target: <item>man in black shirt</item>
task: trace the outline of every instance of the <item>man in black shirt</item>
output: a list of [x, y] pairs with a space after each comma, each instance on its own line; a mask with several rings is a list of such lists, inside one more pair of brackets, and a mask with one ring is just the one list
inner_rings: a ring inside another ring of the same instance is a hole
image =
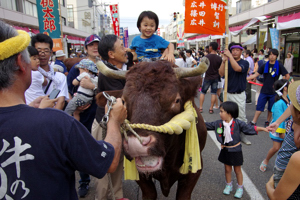
[[[99, 50], [98, 50], [104, 64], [109, 68], [113, 70], [127, 70], [126, 64], [128, 61], [126, 50], [122, 41], [115, 35], [105, 35], [99, 43]], [[98, 80], [98, 92], [108, 91], [115, 90], [122, 90], [125, 85], [125, 80], [115, 79], [107, 77], [100, 72], [99, 71]], [[115, 172], [111, 174], [111, 179], [113, 187], [115, 198], [119, 199], [123, 198], [122, 180], [123, 170], [123, 155], [121, 155], [120, 161], [118, 166]], [[97, 179], [96, 199], [102, 200], [103, 199], [109, 199], [112, 198], [108, 196], [110, 192], [109, 189], [109, 183], [108, 176], [106, 175], [101, 179]], [[105, 113], [104, 107], [98, 106], [95, 119], [92, 126], [92, 134], [95, 139], [100, 140], [102, 139], [102, 129], [99, 124], [101, 121]]]

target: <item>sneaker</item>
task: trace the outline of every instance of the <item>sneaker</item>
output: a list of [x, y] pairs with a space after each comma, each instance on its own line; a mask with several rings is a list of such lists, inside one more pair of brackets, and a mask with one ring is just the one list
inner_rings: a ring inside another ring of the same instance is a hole
[[252, 104], [252, 102], [246, 102], [246, 104]]
[[242, 198], [243, 194], [243, 189], [242, 188], [238, 188], [236, 191], [235, 195], [233, 196], [236, 198], [240, 198], [238, 199]]
[[86, 196], [88, 192], [89, 188], [89, 184], [87, 183], [81, 183], [79, 187], [78, 194], [81, 198]]
[[232, 190], [232, 185], [226, 185], [224, 191], [223, 189], [223, 194], [228, 195], [229, 195]]
[[266, 121], [265, 123], [265, 127], [268, 127], [269, 125], [269, 121]]
[[251, 142], [249, 141], [244, 133], [241, 133], [240, 136], [242, 142], [247, 145], [251, 145]]

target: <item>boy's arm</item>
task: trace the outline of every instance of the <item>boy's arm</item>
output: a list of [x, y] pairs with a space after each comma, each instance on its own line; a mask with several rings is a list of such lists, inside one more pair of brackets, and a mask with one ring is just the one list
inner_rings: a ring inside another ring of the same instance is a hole
[[291, 116], [291, 104], [280, 117], [274, 122], [267, 127], [268, 131], [273, 132], [271, 133], [275, 133], [275, 132], [281, 123], [290, 116]]
[[162, 58], [165, 60], [169, 60], [167, 61], [171, 62], [175, 63], [174, 50], [174, 45], [170, 42], [168, 46], [163, 53], [161, 57]]
[[135, 49], [131, 49], [131, 52], [133, 56], [133, 61], [138, 61], [137, 56], [137, 52], [136, 54]]
[[79, 82], [76, 77], [72, 82], [73, 85], [76, 86], [80, 84], [80, 80]]
[[256, 128], [257, 132], [262, 131], [269, 133], [267, 129], [268, 128], [262, 127], [260, 127], [256, 126]]

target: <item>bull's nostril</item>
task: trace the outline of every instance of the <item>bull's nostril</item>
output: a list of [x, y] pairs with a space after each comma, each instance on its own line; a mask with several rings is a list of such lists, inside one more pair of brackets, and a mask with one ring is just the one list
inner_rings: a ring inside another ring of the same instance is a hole
[[149, 144], [151, 140], [151, 138], [149, 135], [148, 137], [144, 137], [142, 138], [143, 142], [143, 146], [145, 146]]

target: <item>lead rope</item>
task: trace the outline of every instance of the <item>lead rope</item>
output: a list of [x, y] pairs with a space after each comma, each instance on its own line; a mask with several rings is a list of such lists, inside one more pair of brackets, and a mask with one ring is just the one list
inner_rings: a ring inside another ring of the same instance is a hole
[[[104, 97], [107, 99], [107, 104], [108, 110], [106, 114], [103, 117], [100, 123], [99, 124], [102, 128], [102, 140], [103, 138], [103, 141], [107, 134], [107, 124], [109, 120], [109, 116], [110, 112], [113, 108], [112, 107], [115, 103], [116, 102], [116, 98], [107, 94], [108, 93], [103, 92]], [[140, 136], [132, 129], [126, 121], [124, 121], [120, 128], [121, 128], [121, 132], [123, 133], [126, 140], [127, 142], [128, 140], [128, 138], [126, 130], [128, 130], [132, 132], [138, 139], [141, 143], [142, 145], [142, 140]], [[112, 199], [115, 200], [115, 194], [114, 194], [112, 182], [110, 173], [107, 173], [108, 178], [109, 188], [111, 192], [112, 196]]]

